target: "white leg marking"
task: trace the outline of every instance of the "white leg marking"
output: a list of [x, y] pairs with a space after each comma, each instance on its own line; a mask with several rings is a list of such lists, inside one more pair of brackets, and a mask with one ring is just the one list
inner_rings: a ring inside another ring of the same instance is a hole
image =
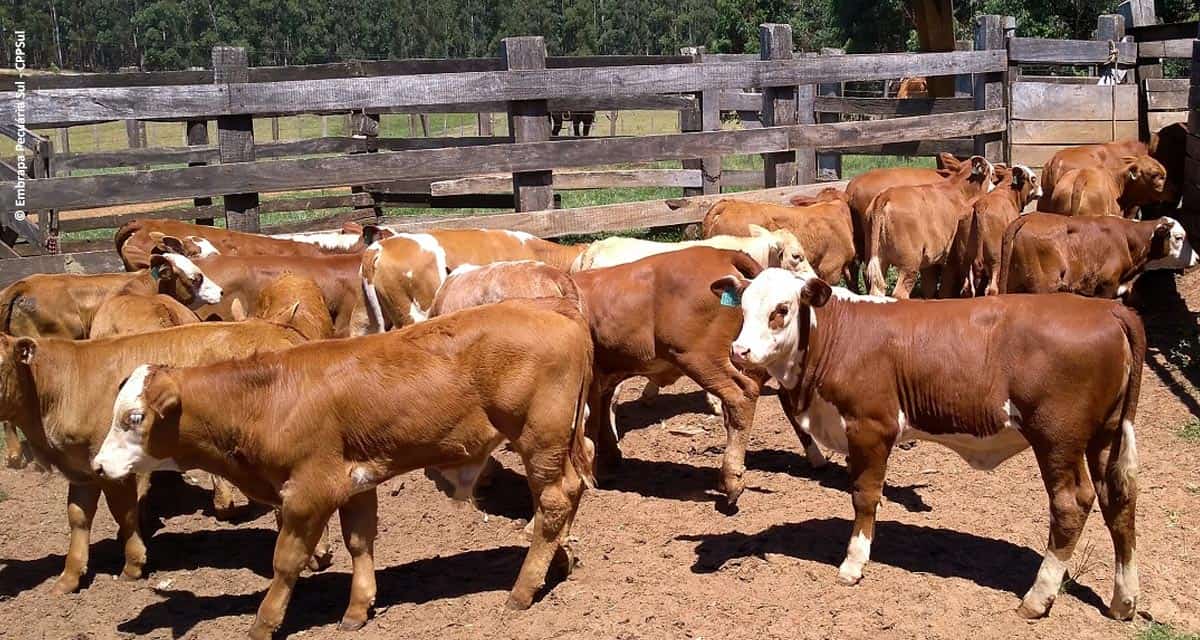
[[706, 393], [706, 400], [713, 414], [717, 416], [723, 416], [723, 404], [720, 398], [710, 393]]
[[1066, 564], [1055, 555], [1051, 550], [1047, 549], [1040, 567], [1034, 584], [1022, 599], [1022, 607], [1029, 613], [1039, 616], [1045, 614], [1053, 603], [1060, 588], [1067, 570]]
[[872, 540], [861, 531], [850, 540], [845, 560], [839, 568], [839, 581], [845, 584], [855, 584], [861, 580], [863, 568], [869, 558]]

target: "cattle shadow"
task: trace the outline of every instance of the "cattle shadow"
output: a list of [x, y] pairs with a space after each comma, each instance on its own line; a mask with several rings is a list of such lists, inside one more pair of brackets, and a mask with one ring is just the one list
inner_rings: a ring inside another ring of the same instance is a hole
[[643, 402], [637, 399], [614, 404], [614, 415], [619, 438], [630, 432], [658, 425], [673, 417], [687, 413], [713, 415], [706, 399], [707, 394], [702, 390], [683, 393], [662, 393], [650, 402]]
[[[839, 490], [848, 494], [851, 490], [848, 471], [845, 466], [832, 460], [820, 468], [814, 468], [808, 463], [806, 458], [792, 451], [773, 449], [761, 449], [747, 451], [746, 464], [748, 470], [776, 473], [781, 473], [816, 482], [822, 487]], [[916, 490], [929, 487], [928, 483], [903, 486], [885, 483], [883, 491], [886, 498], [890, 501], [900, 505], [910, 512], [931, 512], [933, 509]]]
[[[144, 537], [150, 537], [163, 528], [167, 520], [182, 515], [202, 514], [215, 520], [217, 519], [212, 503], [213, 493], [211, 489], [192, 485], [185, 481], [182, 474], [175, 472], [159, 472], [153, 474], [148, 490], [141, 502], [141, 524]], [[232, 518], [228, 519], [229, 524], [239, 525], [252, 521], [271, 511], [271, 507], [251, 501], [234, 509]]]
[[[39, 558], [27, 560], [0, 559], [0, 601], [17, 596], [26, 591], [36, 588], [61, 574], [65, 565], [65, 554], [50, 554]], [[118, 575], [122, 569], [124, 561], [123, 547], [113, 538], [98, 541], [91, 545], [87, 572], [80, 581], [80, 589], [86, 589], [98, 575]]]
[[533, 515], [532, 495], [526, 477], [515, 470], [498, 464], [498, 468], [492, 474], [487, 482], [476, 487], [474, 503], [477, 508], [486, 514], [514, 519], [531, 519]]
[[1186, 301], [1178, 292], [1176, 274], [1168, 271], [1151, 271], [1142, 275], [1135, 285], [1132, 305], [1142, 318], [1146, 330], [1148, 350], [1146, 365], [1159, 379], [1162, 384], [1186, 406], [1193, 415], [1200, 415], [1200, 399], [1176, 379], [1172, 372], [1177, 372], [1194, 388], [1200, 388], [1200, 352], [1200, 329], [1198, 325], [1198, 313], [1189, 310]]
[[[508, 591], [513, 585], [526, 552], [526, 547], [506, 546], [425, 559], [376, 570], [377, 589], [376, 611], [398, 604], [422, 604], [436, 600], [456, 598], [489, 591]], [[253, 615], [264, 598], [268, 582], [264, 579], [261, 591], [252, 594], [200, 596], [185, 590], [154, 590], [167, 599], [144, 607], [135, 617], [117, 625], [118, 631], [143, 636], [168, 628], [175, 638], [182, 637], [201, 622], [223, 617]], [[327, 572], [299, 577], [279, 637], [339, 622], [349, 595], [351, 574], [346, 572]], [[547, 594], [560, 580], [547, 581], [539, 595]]]
[[[1034, 581], [1043, 556], [1032, 549], [1005, 541], [947, 529], [885, 521], [878, 521], [870, 561], [917, 573], [926, 573], [945, 578], [963, 578], [983, 587], [1007, 592], [1021, 598]], [[777, 554], [838, 567], [843, 561], [852, 530], [852, 522], [837, 517], [774, 525], [757, 533], [688, 534], [676, 536], [676, 540], [697, 542], [692, 572], [701, 574], [717, 572], [728, 561], [739, 558]], [[1072, 582], [1068, 592], [1090, 605], [1103, 609], [1103, 601], [1091, 588]], [[831, 589], [835, 583], [835, 574], [831, 571], [827, 577]], [[872, 580], [869, 565], [864, 580]]]

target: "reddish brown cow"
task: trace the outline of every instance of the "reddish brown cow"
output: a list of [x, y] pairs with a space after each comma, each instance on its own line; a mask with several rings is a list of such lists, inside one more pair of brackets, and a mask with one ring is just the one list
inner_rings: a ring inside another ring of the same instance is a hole
[[976, 200], [971, 215], [960, 221], [948, 270], [944, 277], [956, 278], [962, 282], [961, 295], [967, 297], [978, 295], [995, 295], [998, 291], [1003, 235], [1008, 225], [1019, 217], [1024, 208], [1041, 194], [1038, 178], [1032, 170], [1022, 165], [1016, 165], [1011, 168], [997, 168], [997, 174], [1002, 178], [997, 188]]
[[1037, 296], [1005, 295], [965, 300], [874, 302], [831, 287], [821, 281], [770, 268], [750, 282], [732, 275], [713, 282], [714, 294], [740, 296], [746, 320], [732, 347], [733, 357], [766, 370], [779, 382], [785, 403], [804, 429], [823, 445], [846, 453], [855, 515], [852, 536], [837, 579], [844, 584], [857, 584], [868, 561], [888, 459], [897, 441], [915, 438], [938, 442], [955, 451], [976, 469], [991, 469], [1031, 446], [1050, 501], [1050, 537], [1036, 581], [1024, 597], [1018, 613], [1029, 619], [1046, 615], [1061, 589], [1067, 566], [1096, 496], [1116, 549], [1114, 595], [1107, 613], [1118, 619], [1130, 619], [1136, 610], [1139, 587], [1135, 551], [1137, 464], [1134, 427], [1146, 342], [1143, 324], [1134, 312], [1118, 303], [1062, 294]]
[[1098, 166], [1065, 171], [1056, 185], [1052, 196], [1039, 201], [1039, 210], [1070, 215], [1099, 215], [1131, 217], [1137, 213], [1142, 205], [1161, 202], [1165, 199], [1166, 172], [1162, 165], [1150, 156], [1123, 156], [1121, 168], [1113, 170]]
[[447, 278], [437, 291], [430, 313], [431, 318], [467, 308], [512, 299], [549, 297], [564, 298], [575, 302], [582, 307], [581, 296], [573, 280], [564, 271], [536, 261], [504, 261], [481, 266], [467, 265], [454, 270]]
[[921, 277], [924, 297], [931, 298], [937, 293], [945, 297], [957, 294], [955, 287], [961, 285], [961, 280], [954, 274], [950, 274], [939, 284], [943, 269], [949, 260], [951, 249], [960, 221], [971, 214], [973, 201], [994, 187], [994, 166], [983, 157], [974, 155], [952, 178], [933, 184], [890, 188], [880, 194], [873, 202], [867, 216], [870, 222], [866, 257], [871, 295], [884, 295], [886, 287], [884, 273], [889, 266], [895, 265], [899, 272], [893, 295], [898, 298], [908, 298], [919, 273]]
[[[787, 230], [800, 240], [804, 255], [819, 277], [835, 282], [843, 277], [850, 279], [850, 266], [855, 258], [850, 212], [843, 193], [831, 188], [822, 191], [816, 198], [797, 196], [790, 207], [773, 204], [724, 199], [713, 205], [705, 216], [701, 228], [701, 238], [711, 238], [719, 235], [750, 236], [750, 225], [756, 225], [772, 231]], [[808, 204], [797, 205], [797, 201]]]
[[350, 601], [340, 627], [354, 630], [365, 624], [375, 597], [373, 550], [377, 518], [376, 487], [393, 476], [432, 466], [468, 495], [491, 451], [507, 439], [523, 461], [535, 508], [530, 548], [506, 605], [514, 609], [529, 608], [555, 559], [568, 570], [574, 564], [566, 545], [584, 486], [592, 484], [592, 446], [584, 435], [585, 399], [591, 376], [592, 348], [587, 326], [574, 304], [563, 300], [543, 299], [535, 301], [510, 301], [460, 311], [398, 331], [352, 339], [320, 342], [231, 362], [197, 368], [138, 367], [116, 396], [109, 431], [93, 462], [98, 476], [117, 479], [170, 462], [184, 468], [200, 468], [229, 478], [255, 500], [281, 506], [283, 520], [273, 556], [274, 576], [251, 629], [251, 638], [267, 639], [279, 626], [299, 574], [332, 513], [338, 510], [346, 546], [353, 560]]
[[1055, 214], [1029, 214], [1013, 222], [1004, 233], [999, 289], [1004, 292], [1015, 293], [1069, 292], [1087, 296], [1110, 298], [1122, 297], [1128, 292], [1139, 275], [1149, 269], [1182, 269], [1197, 265], [1197, 258], [1180, 223], [1169, 217], [1139, 222], [1113, 217], [1068, 217]]
[[212, 226], [196, 225], [169, 219], [147, 219], [128, 222], [117, 231], [115, 238], [116, 248], [128, 271], [145, 268], [163, 236], [172, 236], [190, 244], [187, 248], [195, 247], [196, 257], [206, 257], [215, 253], [226, 255], [317, 256], [335, 253], [362, 253], [361, 239], [353, 233], [316, 234], [303, 236], [311, 242], [297, 240], [301, 236], [292, 236], [288, 239], [234, 231]]

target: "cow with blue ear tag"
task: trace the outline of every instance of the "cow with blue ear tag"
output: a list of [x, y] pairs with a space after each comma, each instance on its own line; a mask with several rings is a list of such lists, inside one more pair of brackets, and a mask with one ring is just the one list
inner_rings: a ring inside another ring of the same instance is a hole
[[713, 284], [714, 292], [739, 291], [745, 322], [731, 349], [731, 357], [768, 371], [780, 384], [780, 400], [796, 425], [823, 446], [846, 454], [855, 519], [844, 562], [839, 566], [837, 580], [844, 585], [858, 584], [868, 563], [888, 460], [897, 442], [916, 439], [940, 443], [978, 470], [991, 470], [1031, 446], [1040, 468], [1050, 507], [1050, 535], [1041, 567], [1017, 611], [1025, 618], [1046, 616], [1060, 590], [1071, 556], [1096, 498], [1114, 544], [1114, 593], [1106, 614], [1118, 619], [1130, 619], [1136, 610], [1139, 586], [1135, 547], [1135, 507], [1137, 491], [1136, 412], [1146, 346], [1146, 333], [1136, 313], [1116, 302], [1066, 294], [993, 296], [961, 300], [911, 301], [858, 295], [776, 269], [767, 269], [751, 280], [723, 279]]

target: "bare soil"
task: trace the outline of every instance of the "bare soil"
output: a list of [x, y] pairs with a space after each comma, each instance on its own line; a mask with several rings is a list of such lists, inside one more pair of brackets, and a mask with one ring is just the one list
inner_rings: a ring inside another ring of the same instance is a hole
[[[926, 443], [894, 453], [871, 562], [861, 585], [841, 588], [834, 581], [850, 532], [852, 512], [843, 458], [818, 471], [808, 466], [774, 396], [761, 401], [748, 457], [748, 488], [735, 515], [724, 515], [713, 508], [723, 429], [694, 385], [681, 382], [648, 407], [635, 402], [641, 383], [626, 385], [617, 411], [626, 461], [620, 476], [586, 495], [574, 531], [583, 565], [567, 580], [553, 583], [529, 611], [513, 613], [502, 608], [527, 546], [521, 530], [531, 509], [519, 463], [511, 452], [499, 455], [506, 468], [481, 495], [478, 510], [449, 502], [420, 472], [397, 478], [381, 488], [377, 610], [366, 627], [350, 636], [335, 629], [349, 595], [349, 561], [339, 539], [334, 566], [300, 578], [281, 636], [312, 638], [826, 638], [1131, 638], [1153, 618], [1181, 630], [1200, 631], [1200, 443], [1181, 438], [1178, 431], [1200, 413], [1196, 312], [1200, 310], [1200, 273], [1178, 280], [1178, 296], [1168, 280], [1146, 284], [1155, 304], [1144, 312], [1152, 344], [1137, 421], [1140, 474], [1138, 521], [1143, 615], [1134, 623], [1112, 622], [1101, 614], [1112, 589], [1112, 547], [1099, 512], [1090, 518], [1067, 583], [1048, 619], [1029, 624], [1013, 612], [1037, 571], [1048, 530], [1047, 501], [1033, 457], [1026, 451], [991, 473], [975, 472], [948, 450]], [[90, 578], [79, 593], [57, 598], [47, 593], [66, 550], [65, 479], [5, 469], [0, 477], [0, 633], [0, 638], [237, 638], [247, 631], [270, 577], [275, 520], [267, 511], [249, 508], [236, 525], [213, 519], [204, 493], [168, 475], [157, 478], [148, 500], [158, 528], [149, 542], [149, 579], [131, 583], [114, 580], [122, 562], [112, 520], [102, 508], [94, 529]]]

